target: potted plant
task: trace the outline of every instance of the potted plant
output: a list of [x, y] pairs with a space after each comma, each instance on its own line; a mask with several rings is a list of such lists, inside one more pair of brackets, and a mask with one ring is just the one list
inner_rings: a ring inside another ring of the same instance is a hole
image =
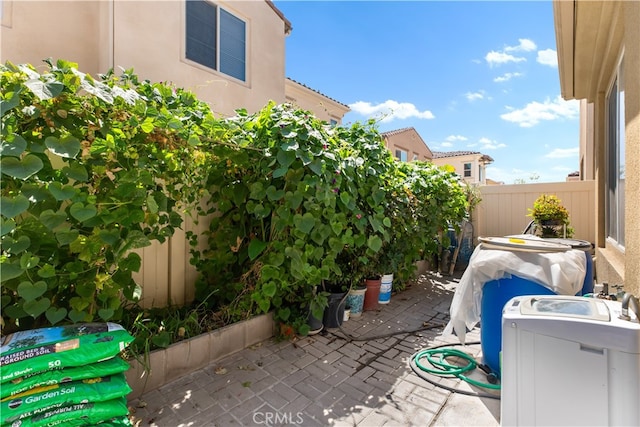
[[555, 195], [542, 194], [535, 200], [533, 209], [529, 208], [529, 212], [527, 216], [531, 217], [536, 227], [536, 235], [545, 238], [556, 238], [561, 237], [568, 238], [572, 237], [574, 231], [570, 224], [568, 210], [562, 204], [561, 200]]

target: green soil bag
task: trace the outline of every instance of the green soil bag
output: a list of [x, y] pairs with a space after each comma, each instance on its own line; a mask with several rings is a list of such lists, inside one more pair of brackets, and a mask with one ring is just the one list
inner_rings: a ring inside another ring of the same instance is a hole
[[110, 426], [117, 427], [130, 425], [125, 423], [124, 419], [128, 416], [127, 402], [125, 396], [107, 401], [83, 403], [59, 407], [21, 420], [13, 424], [7, 424], [7, 426], [18, 427], [83, 426]]
[[7, 382], [3, 383], [0, 388], [0, 400], [38, 387], [47, 386], [73, 381], [107, 376], [116, 374], [127, 371], [131, 366], [118, 355], [107, 360], [78, 367], [73, 367], [61, 369], [54, 369], [22, 377], [19, 377]]
[[87, 323], [20, 331], [3, 337], [0, 349], [0, 384], [16, 378], [33, 374], [47, 370], [81, 366], [104, 360], [113, 357], [123, 350], [133, 341], [133, 337], [120, 325], [113, 323]]
[[56, 409], [73, 405], [106, 401], [125, 396], [132, 391], [127, 383], [124, 373], [114, 375], [69, 382], [55, 385], [36, 388], [20, 394], [3, 399], [0, 403], [0, 418], [3, 425], [11, 425], [27, 418], [36, 418], [41, 414], [56, 410]]

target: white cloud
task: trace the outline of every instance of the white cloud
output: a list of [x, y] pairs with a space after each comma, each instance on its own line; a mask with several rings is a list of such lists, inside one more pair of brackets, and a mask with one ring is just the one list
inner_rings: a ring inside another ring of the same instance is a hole
[[448, 142], [444, 142], [439, 145], [442, 147], [446, 147], [448, 148], [453, 146], [453, 144], [454, 143], [446, 141]]
[[390, 122], [396, 119], [405, 119], [414, 117], [421, 119], [432, 119], [435, 117], [430, 110], [419, 111], [414, 104], [408, 103], [402, 103], [392, 100], [388, 100], [379, 104], [373, 104], [368, 102], [360, 101], [350, 104], [349, 107], [352, 111], [358, 114], [369, 117], [377, 116], [381, 118], [381, 122]]
[[528, 39], [519, 39], [519, 45], [515, 46], [509, 46], [505, 47], [505, 52], [511, 52], [524, 51], [526, 52], [535, 50], [538, 46], [532, 40]]
[[579, 154], [579, 147], [574, 147], [576, 148], [568, 148], [564, 149], [560, 148], [557, 148], [553, 150], [549, 153], [545, 155], [545, 157], [550, 158], [564, 158], [577, 157]]
[[490, 52], [486, 54], [485, 59], [490, 66], [499, 65], [511, 62], [515, 62], [516, 63], [526, 61], [526, 58], [522, 57], [517, 57], [507, 53], [494, 51], [490, 51]]
[[565, 101], [559, 95], [553, 100], [546, 99], [543, 103], [535, 101], [531, 102], [521, 109], [515, 109], [511, 107], [507, 107], [510, 111], [500, 116], [503, 120], [516, 123], [521, 127], [532, 127], [544, 120], [549, 121], [566, 118], [567, 119], [576, 119], [579, 115], [579, 103], [577, 100]]
[[537, 56], [537, 62], [543, 65], [554, 67], [558, 67], [557, 58], [557, 54], [555, 50], [551, 49], [542, 50], [538, 51]]
[[473, 92], [467, 92], [465, 95], [468, 101], [472, 102], [476, 100], [483, 99], [484, 97], [484, 91], [480, 90], [481, 91]]
[[506, 73], [501, 76], [494, 78], [493, 82], [505, 82], [513, 78], [520, 77], [524, 74], [518, 72], [514, 72], [514, 73], [509, 72], [507, 73]]
[[450, 135], [446, 137], [445, 140], [450, 142], [461, 141], [466, 141], [468, 138], [465, 137], [460, 135]]
[[502, 148], [506, 147], [506, 144], [502, 143], [498, 143], [498, 142], [485, 137], [481, 137], [478, 142], [480, 143], [482, 151], [483, 150], [489, 150]]

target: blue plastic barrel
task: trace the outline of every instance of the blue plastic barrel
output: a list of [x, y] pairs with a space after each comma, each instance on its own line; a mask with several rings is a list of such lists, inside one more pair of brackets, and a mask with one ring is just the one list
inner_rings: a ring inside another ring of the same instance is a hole
[[556, 293], [544, 286], [517, 276], [490, 281], [485, 283], [482, 288], [481, 307], [481, 345], [483, 356], [483, 362], [500, 378], [500, 356], [502, 341], [502, 312], [505, 304], [512, 298], [517, 296], [534, 295], [555, 295]]

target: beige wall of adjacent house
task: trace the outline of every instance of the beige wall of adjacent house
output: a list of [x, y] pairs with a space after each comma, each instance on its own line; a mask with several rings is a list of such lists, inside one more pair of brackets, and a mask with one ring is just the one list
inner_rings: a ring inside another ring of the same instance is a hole
[[325, 96], [297, 82], [287, 79], [285, 81], [285, 92], [286, 100], [304, 110], [312, 111], [317, 118], [321, 120], [329, 123], [333, 120], [340, 125], [345, 114], [350, 111], [349, 107]]
[[193, 91], [201, 99], [209, 103], [215, 114], [222, 116], [233, 115], [236, 109], [245, 108], [251, 113], [260, 109], [270, 100], [280, 103], [285, 101], [285, 23], [265, 1], [220, 1], [214, 2], [247, 23], [247, 78], [243, 82], [185, 59], [184, 0], [156, 1], [71, 1], [13, 1], [7, 26], [2, 26], [2, 62], [41, 64], [43, 58], [65, 59], [79, 64], [80, 70], [95, 75], [111, 68], [132, 68], [143, 79], [154, 81], [170, 81], [176, 85]]
[[386, 146], [394, 157], [396, 157], [396, 149], [402, 150], [407, 153], [407, 161], [412, 161], [416, 160], [425, 161], [432, 161], [432, 154], [431, 152], [415, 129], [411, 128], [397, 133], [390, 133], [384, 136]]
[[[466, 155], [462, 155], [453, 157], [435, 158], [431, 161], [437, 165], [442, 166], [449, 165], [453, 167], [458, 175], [463, 178], [466, 182], [476, 184], [486, 184], [486, 165], [481, 164], [479, 160], [482, 154], [470, 154]], [[471, 164], [471, 170], [470, 168], [471, 176], [464, 176], [464, 165], [469, 163]], [[483, 170], [481, 178], [480, 167]]]

